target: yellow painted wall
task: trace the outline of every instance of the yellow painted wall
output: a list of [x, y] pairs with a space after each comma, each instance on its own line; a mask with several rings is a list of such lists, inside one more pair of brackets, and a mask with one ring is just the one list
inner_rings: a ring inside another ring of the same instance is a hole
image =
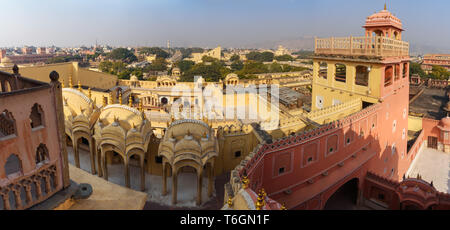
[[[19, 66], [19, 72], [22, 76], [33, 79], [45, 82], [50, 82], [49, 74], [53, 71], [57, 71], [60, 77], [59, 81], [64, 83], [65, 87], [69, 87], [69, 76], [72, 76], [72, 81], [75, 88], [80, 80], [83, 86], [87, 86], [93, 88], [105, 89], [109, 89], [115, 86], [117, 81], [117, 76], [109, 74], [93, 71], [87, 69], [79, 68], [77, 61], [70, 63], [65, 63], [51, 64], [40, 66]], [[8, 72], [12, 72], [11, 68], [2, 68], [0, 70]]]
[[422, 130], [422, 118], [420, 117], [413, 116], [409, 115], [408, 118], [408, 130], [415, 131], [417, 132], [418, 131]]
[[[359, 98], [366, 102], [377, 103], [381, 93], [382, 79], [379, 78], [382, 76], [382, 65], [378, 64], [362, 63], [346, 61], [324, 60], [326, 59], [314, 59], [313, 70], [313, 82], [312, 105], [312, 111], [320, 109], [316, 106], [317, 96], [323, 96], [323, 108], [325, 108], [333, 105], [333, 99], [339, 100], [341, 103]], [[368, 87], [355, 85], [356, 67], [357, 65], [371, 66], [371, 70], [369, 74], [369, 83]], [[335, 81], [335, 76], [336, 70], [335, 65], [338, 63], [346, 65], [346, 83]], [[328, 74], [326, 79], [319, 77], [319, 62], [326, 62], [328, 65]]]

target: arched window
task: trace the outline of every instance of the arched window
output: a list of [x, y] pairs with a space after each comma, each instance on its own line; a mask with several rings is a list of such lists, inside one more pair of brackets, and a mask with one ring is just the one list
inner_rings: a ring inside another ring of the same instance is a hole
[[45, 125], [44, 124], [43, 121], [43, 111], [40, 105], [36, 104], [33, 105], [32, 110], [30, 115], [30, 119], [31, 127], [34, 128]]
[[408, 70], [408, 63], [403, 63], [403, 70], [402, 74], [403, 76], [401, 77], [405, 78], [407, 76]]
[[37, 149], [36, 154], [36, 165], [43, 163], [44, 163], [49, 160], [49, 153], [47, 148], [45, 144], [40, 144]]
[[369, 68], [366, 66], [356, 66], [356, 75], [355, 84], [357, 85], [364, 86], [368, 86], [369, 80]]
[[396, 30], [394, 33], [394, 38], [397, 40], [399, 40], [399, 34]]
[[11, 135], [13, 135], [17, 132], [16, 131], [15, 121], [12, 115], [8, 110], [4, 110], [0, 115], [0, 138]]
[[400, 78], [400, 64], [396, 64], [395, 67], [395, 72], [394, 70], [395, 74], [395, 81], [399, 80]]
[[335, 65], [336, 69], [335, 78], [336, 81], [343, 82], [345, 83], [346, 81], [346, 66], [343, 64], [339, 64], [339, 63]]
[[385, 69], [385, 81], [384, 86], [386, 87], [391, 85], [393, 80], [393, 67], [391, 66], [387, 66]]
[[20, 158], [15, 154], [11, 154], [8, 158], [5, 164], [5, 170], [6, 176], [8, 176], [16, 174], [21, 174], [22, 172], [22, 164]]
[[383, 32], [381, 30], [377, 30], [373, 32], [373, 36], [375, 37], [376, 36], [383, 36]]
[[319, 70], [318, 74], [319, 78], [327, 79], [328, 68], [328, 64], [325, 62], [319, 62]]

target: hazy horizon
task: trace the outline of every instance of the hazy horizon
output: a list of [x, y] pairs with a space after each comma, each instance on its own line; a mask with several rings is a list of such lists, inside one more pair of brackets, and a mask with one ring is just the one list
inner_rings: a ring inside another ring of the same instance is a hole
[[[99, 0], [95, 1], [79, 0], [43, 0], [39, 1], [27, 0], [0, 0], [4, 23], [0, 30], [3, 36], [0, 42], [0, 47], [12, 47], [25, 45], [71, 47], [84, 45], [91, 46], [97, 42], [102, 45], [123, 46], [165, 46], [169, 39], [172, 47], [198, 47], [211, 48], [221, 45], [222, 47], [247, 48], [257, 44], [271, 43], [279, 41], [295, 40], [303, 37], [356, 36], [364, 34], [363, 25], [367, 16], [383, 9], [384, 0], [363, 1], [357, 0], [317, 0], [313, 1], [291, 0], [194, 0], [190, 1], [174, 0], [154, 0], [150, 1], [132, 0]], [[387, 0], [388, 10], [401, 19], [405, 30], [403, 40], [409, 41], [414, 46], [444, 49], [450, 50], [449, 40], [450, 36], [450, 15], [446, 12], [450, 7], [450, 2], [445, 0], [420, 1], [416, 0]]]

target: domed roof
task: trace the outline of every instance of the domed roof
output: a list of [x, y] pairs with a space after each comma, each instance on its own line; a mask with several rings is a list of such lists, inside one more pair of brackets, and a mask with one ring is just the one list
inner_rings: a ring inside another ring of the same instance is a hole
[[102, 109], [99, 118], [103, 125], [108, 125], [118, 121], [121, 127], [128, 131], [134, 126], [140, 126], [144, 121], [142, 114], [137, 110], [133, 108], [129, 107], [125, 105], [111, 104], [113, 105], [109, 105]]
[[90, 108], [93, 103], [93, 101], [82, 92], [78, 91], [78, 90], [70, 88], [63, 88], [62, 92], [64, 105], [65, 107], [69, 107], [78, 115], [82, 113], [82, 111], [89, 110]]
[[441, 130], [450, 131], [450, 117], [447, 116], [447, 117], [442, 118], [439, 124], [439, 127]]
[[10, 58], [9, 57], [5, 57], [1, 59], [0, 66], [5, 67], [12, 67], [14, 64]]
[[138, 78], [134, 75], [133, 74], [130, 78], [131, 81], [138, 81]]
[[395, 16], [390, 12], [385, 8], [385, 9], [370, 16], [366, 18], [366, 23], [364, 26], [365, 28], [370, 27], [390, 26], [395, 27], [401, 30], [402, 30], [402, 23], [400, 19]]
[[217, 139], [213, 133], [214, 130], [209, 127], [205, 122], [198, 120], [184, 119], [186, 120], [178, 120], [171, 123], [166, 132], [159, 146], [158, 155], [163, 156], [168, 160], [170, 164], [175, 164], [180, 161], [184, 161], [197, 162], [193, 165], [200, 167], [204, 165], [212, 158], [216, 157], [218, 154], [218, 144]]
[[238, 78], [238, 75], [234, 73], [231, 73], [225, 76], [227, 77], [224, 79]]
[[12, 64], [12, 61], [9, 57], [5, 57], [1, 59], [1, 63], [4, 64]]

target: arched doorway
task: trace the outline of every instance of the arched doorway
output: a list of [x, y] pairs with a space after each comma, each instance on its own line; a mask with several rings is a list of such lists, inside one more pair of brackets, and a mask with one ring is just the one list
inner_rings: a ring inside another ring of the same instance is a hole
[[343, 185], [328, 199], [324, 207], [324, 210], [354, 210], [356, 209], [358, 194], [358, 182], [359, 182], [358, 178], [354, 178]]
[[93, 138], [90, 138], [86, 135], [81, 136], [75, 137], [77, 142], [73, 143], [74, 160], [76, 167], [77, 167], [84, 170], [88, 172], [90, 170], [92, 174], [96, 174], [95, 159], [95, 143], [92, 142]]
[[123, 186], [126, 186], [127, 180], [127, 170], [125, 164], [126, 163], [124, 157], [119, 153], [113, 150], [106, 148], [107, 150], [103, 149], [103, 154], [101, 162], [102, 162], [103, 175], [104, 179]]
[[[173, 182], [172, 186], [173, 198], [172, 204], [181, 203], [186, 203], [197, 200], [197, 205], [200, 205], [201, 201], [201, 187], [202, 183], [201, 178], [201, 173], [199, 176], [198, 169], [191, 166], [188, 165], [178, 168], [176, 174], [172, 176]], [[181, 189], [181, 192], [177, 191]]]

